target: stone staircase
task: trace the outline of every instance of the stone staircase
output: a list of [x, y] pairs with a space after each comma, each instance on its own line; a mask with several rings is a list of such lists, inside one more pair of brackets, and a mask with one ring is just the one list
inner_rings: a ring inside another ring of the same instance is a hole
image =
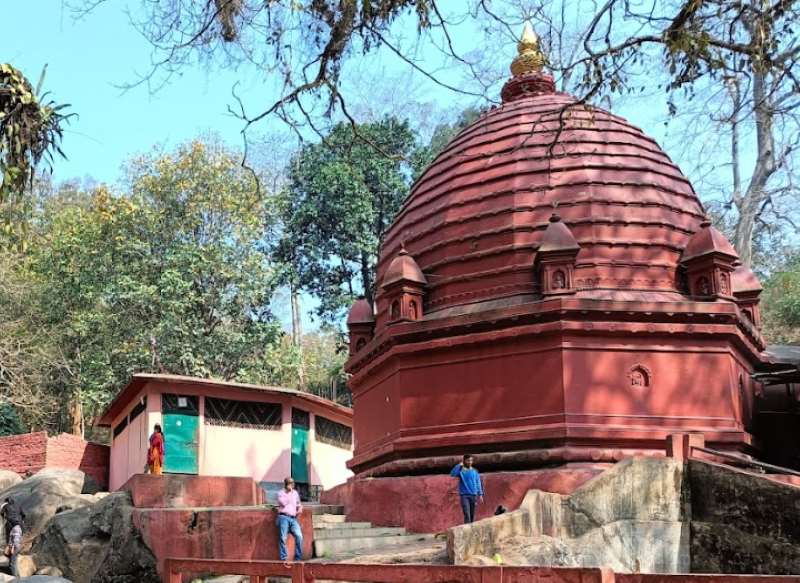
[[434, 538], [433, 535], [408, 533], [403, 527], [377, 527], [368, 522], [348, 522], [342, 511], [313, 514], [314, 546], [314, 557], [328, 560], [377, 551], [384, 551], [430, 541]]

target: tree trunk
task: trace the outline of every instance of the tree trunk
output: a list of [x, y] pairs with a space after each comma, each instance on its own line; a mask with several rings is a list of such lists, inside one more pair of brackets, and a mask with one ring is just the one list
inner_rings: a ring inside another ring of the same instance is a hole
[[373, 304], [373, 296], [371, 270], [369, 264], [368, 256], [366, 252], [361, 252], [361, 276], [365, 297], [370, 304]]
[[304, 363], [304, 358], [302, 340], [302, 326], [301, 315], [300, 298], [298, 290], [293, 286], [290, 289], [290, 298], [292, 317], [292, 341], [294, 346], [297, 347], [299, 353], [298, 380], [298, 388], [302, 390], [306, 389], [306, 383]]
[[[774, 116], [771, 89], [768, 85], [769, 72], [758, 55], [753, 58], [752, 85], [754, 118], [755, 116], [757, 154], [755, 165], [749, 184], [744, 194], [738, 201], [734, 199], [739, 215], [735, 230], [733, 243], [739, 254], [741, 262], [750, 267], [752, 257], [753, 235], [755, 224], [768, 202], [767, 183], [776, 168], [773, 128]], [[759, 39], [768, 38], [763, 28], [769, 25], [761, 21], [750, 24], [751, 36], [757, 43]]]
[[300, 346], [302, 337], [302, 326], [300, 310], [300, 302], [299, 293], [296, 288], [292, 287], [290, 290], [290, 298], [292, 318], [292, 341], [295, 346]]
[[84, 428], [83, 407], [81, 401], [80, 390], [73, 395], [69, 405], [70, 425], [70, 433], [83, 438], [84, 434]]

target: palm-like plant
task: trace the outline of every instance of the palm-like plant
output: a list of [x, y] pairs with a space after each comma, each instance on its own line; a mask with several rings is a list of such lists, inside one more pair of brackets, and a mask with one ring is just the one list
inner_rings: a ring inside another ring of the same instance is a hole
[[55, 154], [65, 157], [60, 148], [64, 126], [74, 114], [63, 113], [69, 104], [57, 104], [42, 90], [46, 69], [43, 70], [35, 90], [21, 72], [9, 64], [2, 63], [0, 70], [0, 204], [19, 198], [33, 179], [38, 166], [43, 161], [51, 171]]

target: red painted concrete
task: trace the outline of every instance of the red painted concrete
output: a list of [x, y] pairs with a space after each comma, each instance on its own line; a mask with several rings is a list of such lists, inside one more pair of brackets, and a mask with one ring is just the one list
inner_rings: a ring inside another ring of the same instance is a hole
[[78, 469], [94, 479], [101, 488], [108, 488], [109, 454], [109, 446], [87, 442], [79, 437], [67, 434], [63, 434], [48, 438], [46, 431], [10, 436], [0, 438], [0, 468], [10, 470], [22, 475], [33, 473], [45, 468], [55, 468]]
[[134, 505], [138, 508], [177, 508], [198, 507], [251, 506], [263, 503], [263, 492], [252, 479], [236, 477], [196, 476], [174, 474], [158, 476], [142, 474], [132, 476], [120, 490], [130, 492]]
[[[440, 532], [463, 522], [459, 502], [457, 481], [448, 475], [429, 475], [423, 476], [390, 477], [369, 479], [354, 478], [342, 485], [322, 493], [321, 502], [329, 504], [340, 504], [345, 506], [349, 521], [367, 521], [379, 526], [402, 526], [412, 532], [429, 533]], [[492, 516], [497, 506], [502, 505], [511, 510], [518, 508], [528, 490], [534, 489], [565, 494], [569, 494], [603, 470], [602, 464], [594, 466], [578, 466], [522, 472], [500, 472], [483, 474], [485, 502], [477, 508], [477, 519]]]
[[800, 576], [779, 576], [696, 574], [630, 574], [616, 573], [606, 568], [571, 568], [496, 566], [463, 566], [387, 564], [301, 563], [292, 564], [275, 562], [229, 561], [202, 561], [180, 558], [170, 558], [166, 564], [165, 583], [180, 583], [191, 579], [189, 575], [207, 573], [250, 576], [252, 581], [266, 581], [268, 577], [281, 577], [290, 578], [292, 583], [312, 583], [323, 580], [332, 581], [361, 581], [365, 583], [537, 583], [544, 581], [552, 583], [800, 583]]
[[[756, 326], [757, 296], [735, 297], [731, 285], [736, 256], [729, 242], [709, 224], [691, 184], [652, 139], [611, 112], [576, 104], [575, 98], [554, 91], [545, 74], [516, 77], [507, 88], [503, 102], [461, 132], [424, 173], [384, 237], [377, 269], [374, 328], [366, 323], [356, 330], [347, 366], [354, 403], [355, 451], [349, 466], [360, 476], [401, 474], [410, 463], [418, 473], [441, 469], [427, 461], [471, 451], [497, 454], [489, 470], [516, 469], [573, 461], [612, 461], [629, 450], [660, 451], [668, 434], [679, 432], [703, 433], [710, 447], [754, 452], [749, 428], [755, 388], [750, 375], [763, 358], [764, 341]], [[398, 257], [419, 267], [423, 318], [392, 318], [391, 306], [395, 299], [383, 283], [396, 277]], [[525, 464], [509, 463], [508, 452], [532, 452]], [[551, 451], [549, 458], [538, 460], [540, 451]]]
[[[264, 508], [222, 508], [203, 510], [181, 509], [144, 509], [136, 508], [133, 514], [134, 523], [142, 533], [143, 540], [156, 556], [160, 572], [163, 573], [164, 560], [169, 557], [179, 557], [236, 560], [278, 560], [278, 540], [275, 511]], [[299, 519], [304, 536], [304, 558], [311, 558], [313, 533], [311, 513], [303, 513]], [[288, 547], [290, 556], [294, 554], [294, 543], [290, 536]]]

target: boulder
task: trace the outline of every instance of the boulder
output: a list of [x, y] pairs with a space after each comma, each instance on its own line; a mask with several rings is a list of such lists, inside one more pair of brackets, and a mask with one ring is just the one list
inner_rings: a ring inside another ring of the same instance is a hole
[[94, 583], [156, 583], [160, 581], [156, 569], [156, 560], [150, 549], [146, 546], [133, 522], [133, 506], [128, 492], [115, 492], [104, 497], [94, 505], [81, 507], [57, 514], [33, 543], [32, 551], [38, 564], [57, 568], [68, 578], [75, 581], [90, 581]]
[[15, 580], [23, 583], [73, 583], [65, 578], [45, 575], [33, 575], [35, 576], [25, 577]]
[[21, 554], [17, 560], [17, 567], [20, 577], [26, 577], [34, 575], [36, 573], [37, 569], [34, 559], [31, 555]]
[[8, 470], [0, 470], [0, 492], [1, 492], [14, 485], [22, 481], [22, 477], [18, 474], [12, 471]]
[[26, 515], [23, 537], [25, 542], [32, 540], [43, 530], [50, 519], [57, 513], [90, 505], [96, 501], [96, 495], [83, 494], [86, 481], [85, 474], [79, 470], [57, 469], [43, 469], [32, 476], [7, 488], [0, 493], [0, 500], [10, 497], [14, 498], [24, 510]]
[[36, 575], [45, 575], [55, 577], [61, 577], [63, 574], [60, 569], [50, 566], [46, 566], [37, 570]]

